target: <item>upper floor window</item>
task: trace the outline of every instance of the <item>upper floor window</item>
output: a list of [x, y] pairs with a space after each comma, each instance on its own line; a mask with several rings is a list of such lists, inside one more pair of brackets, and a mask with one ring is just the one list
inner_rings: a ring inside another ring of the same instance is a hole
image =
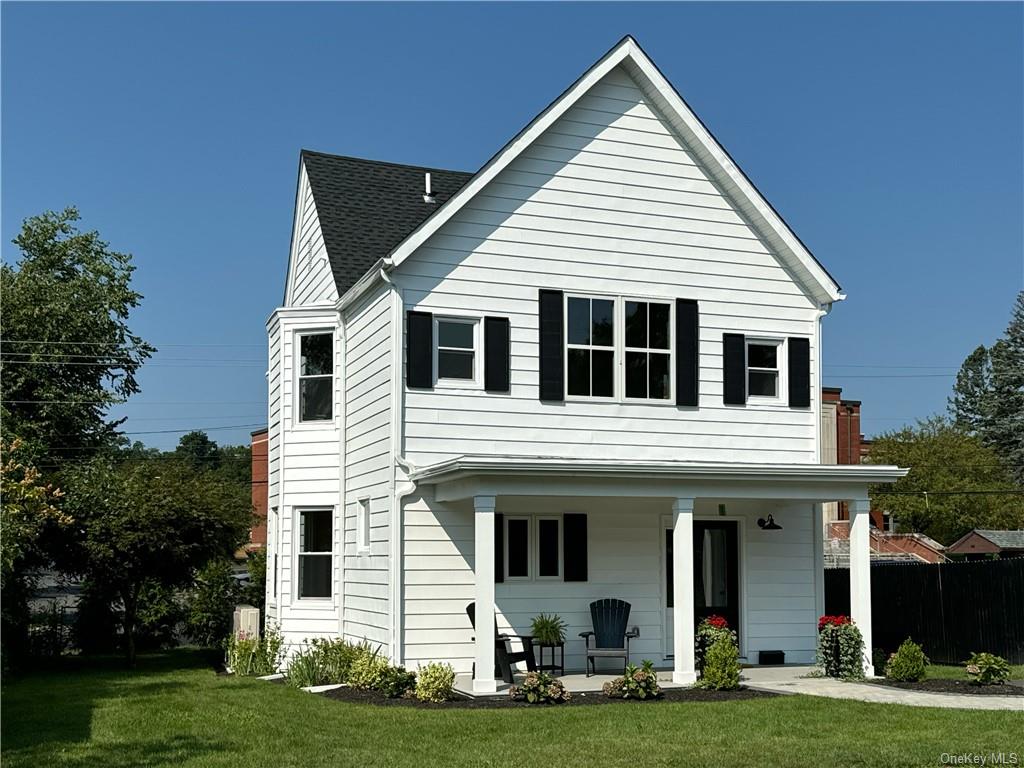
[[660, 302], [626, 300], [624, 304], [625, 350], [625, 394], [627, 398], [665, 400], [671, 397], [670, 351], [671, 347], [671, 304]]
[[300, 355], [299, 378], [299, 413], [301, 422], [327, 421], [333, 419], [333, 334], [329, 332], [304, 334], [299, 337]]
[[569, 396], [637, 400], [669, 401], [672, 397], [672, 303], [667, 301], [605, 297], [568, 296], [566, 300], [565, 336], [566, 352], [566, 391]]
[[478, 321], [472, 318], [437, 317], [435, 321], [435, 360], [436, 380], [440, 382], [449, 381], [473, 383], [477, 381], [477, 331]]
[[768, 340], [748, 339], [746, 343], [747, 365], [747, 391], [749, 396], [775, 399], [780, 396], [780, 371], [779, 362], [781, 341], [775, 340]]
[[614, 311], [615, 303], [613, 299], [569, 296], [567, 300], [566, 340], [567, 344], [566, 365], [567, 392], [570, 396], [615, 397], [615, 350]]

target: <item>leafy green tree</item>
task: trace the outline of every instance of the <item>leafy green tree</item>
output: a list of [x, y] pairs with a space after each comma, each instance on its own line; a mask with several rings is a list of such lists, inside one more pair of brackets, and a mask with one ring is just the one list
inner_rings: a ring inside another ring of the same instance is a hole
[[214, 646], [224, 640], [230, 632], [234, 607], [243, 599], [238, 581], [234, 578], [231, 560], [227, 558], [219, 558], [211, 561], [198, 572], [188, 602], [188, 614], [186, 624], [187, 635], [199, 645]]
[[923, 533], [947, 545], [974, 528], [1016, 528], [1024, 526], [1024, 496], [1004, 493], [1008, 490], [1020, 490], [998, 456], [977, 437], [938, 415], [912, 426], [885, 433], [873, 439], [870, 459], [873, 463], [897, 465], [910, 468], [909, 475], [893, 484], [874, 487], [872, 495], [874, 504], [894, 515], [900, 531]]
[[184, 588], [192, 582], [194, 573], [215, 558], [227, 557], [245, 541], [253, 518], [248, 488], [220, 481], [212, 471], [198, 471], [181, 461], [126, 461], [118, 464], [103, 456], [72, 469], [67, 475], [66, 509], [74, 516], [79, 533], [64, 552], [62, 570], [84, 576], [108, 594], [117, 594], [123, 609], [122, 622], [128, 661], [134, 664], [141, 598], [145, 588]]
[[209, 438], [205, 431], [195, 430], [181, 436], [177, 447], [174, 452], [175, 455], [197, 467], [212, 469], [219, 467], [221, 462], [221, 452], [216, 442]]
[[76, 225], [80, 218], [75, 207], [58, 212], [51, 211], [26, 219], [14, 242], [22, 254], [16, 266], [0, 266], [0, 319], [4, 373], [1, 383], [3, 435], [23, 438], [39, 457], [78, 456], [111, 443], [118, 422], [108, 420], [107, 408], [139, 391], [136, 374], [140, 365], [156, 351], [128, 328], [129, 312], [138, 305], [142, 295], [130, 288], [133, 268], [130, 255], [111, 250], [95, 231], [81, 232]]

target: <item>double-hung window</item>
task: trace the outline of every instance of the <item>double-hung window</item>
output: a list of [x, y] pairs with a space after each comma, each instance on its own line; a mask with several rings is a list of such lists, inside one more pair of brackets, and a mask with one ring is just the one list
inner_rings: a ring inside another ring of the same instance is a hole
[[331, 578], [333, 554], [333, 513], [331, 509], [300, 510], [299, 517], [298, 588], [298, 598], [331, 598]]
[[436, 381], [441, 382], [448, 381], [466, 383], [473, 383], [477, 381], [478, 365], [476, 350], [477, 344], [477, 320], [472, 318], [450, 318], [435, 318], [435, 359]]
[[626, 300], [624, 306], [625, 397], [631, 399], [667, 400], [671, 398], [671, 304], [663, 302]]
[[611, 398], [615, 396], [615, 334], [614, 330], [615, 302], [609, 298], [569, 296], [567, 300], [566, 340], [567, 344], [566, 367], [567, 390], [569, 395], [575, 396]]
[[506, 579], [560, 579], [562, 575], [562, 553], [563, 549], [562, 530], [562, 518], [558, 516], [505, 516], [504, 521], [505, 528], [504, 535], [505, 547], [504, 558]]
[[333, 333], [326, 332], [299, 335], [300, 361], [298, 382], [299, 396], [299, 412], [300, 422], [330, 421], [333, 417]]
[[769, 340], [747, 339], [746, 344], [747, 370], [747, 391], [749, 396], [770, 399], [776, 399], [780, 397], [780, 368], [779, 364], [781, 341], [777, 340]]

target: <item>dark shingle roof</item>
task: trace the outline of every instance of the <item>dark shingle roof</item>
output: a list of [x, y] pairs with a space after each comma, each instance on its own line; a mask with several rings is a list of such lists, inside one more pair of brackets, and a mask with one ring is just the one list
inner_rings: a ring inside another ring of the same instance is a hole
[[996, 530], [976, 529], [975, 532], [998, 546], [1002, 549], [1024, 549], [1024, 530]]
[[[403, 240], [464, 185], [474, 174], [470, 173], [381, 162], [303, 150], [302, 154], [318, 215], [328, 256], [334, 275], [339, 295], [343, 295], [379, 259], [386, 256]], [[430, 172], [436, 203], [423, 202], [425, 172]]]

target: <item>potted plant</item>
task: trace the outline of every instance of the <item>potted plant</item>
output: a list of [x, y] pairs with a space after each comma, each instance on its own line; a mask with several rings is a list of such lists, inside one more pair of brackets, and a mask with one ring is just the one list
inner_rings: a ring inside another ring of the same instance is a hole
[[565, 637], [566, 623], [556, 614], [549, 615], [542, 613], [532, 619], [531, 633], [536, 644], [553, 646], [563, 644]]

